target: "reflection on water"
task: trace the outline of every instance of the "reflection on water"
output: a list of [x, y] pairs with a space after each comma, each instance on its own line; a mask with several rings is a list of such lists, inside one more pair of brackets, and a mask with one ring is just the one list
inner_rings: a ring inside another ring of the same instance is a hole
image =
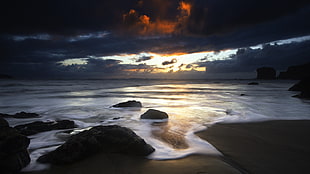
[[[0, 81], [0, 113], [14, 114], [21, 111], [38, 113], [42, 117], [33, 119], [7, 119], [12, 126], [40, 120], [44, 121], [48, 120], [67, 119], [75, 121], [80, 130], [89, 127], [115, 124], [130, 128], [143, 138], [157, 150], [149, 157], [153, 159], [164, 159], [179, 158], [192, 153], [204, 153], [211, 154], [216, 152], [211, 145], [195, 136], [193, 132], [215, 122], [224, 120], [241, 121], [249, 121], [265, 119], [309, 119], [309, 103], [299, 99], [290, 97], [296, 93], [286, 90], [295, 82], [286, 82], [276, 81], [260, 82], [260, 85], [252, 86], [247, 85], [248, 81], [222, 81], [218, 83], [207, 81], [161, 81], [151, 80], [147, 81], [141, 80], [108, 80], [86, 81], [81, 80], [67, 81]], [[39, 134], [31, 140], [32, 157], [47, 152], [43, 147], [47, 147], [52, 144], [58, 144], [64, 141], [56, 137], [54, 132]], [[167, 113], [169, 117], [168, 122], [147, 122], [140, 120], [140, 116], [150, 108], [159, 110]], [[128, 108], [117, 109], [110, 106], [129, 100], [136, 100], [142, 102], [143, 108], [137, 110]]]

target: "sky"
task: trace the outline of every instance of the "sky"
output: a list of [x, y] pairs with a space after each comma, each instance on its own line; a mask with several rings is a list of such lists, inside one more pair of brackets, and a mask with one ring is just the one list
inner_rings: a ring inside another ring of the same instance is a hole
[[266, 66], [275, 68], [278, 72], [286, 70], [289, 66], [302, 64], [310, 62], [310, 0], [160, 0], [115, 0], [111, 1], [101, 0], [2, 0], [0, 8], [0, 74], [7, 74], [16, 78], [27, 79], [106, 79], [123, 78], [198, 79], [221, 79], [256, 78], [256, 68]]

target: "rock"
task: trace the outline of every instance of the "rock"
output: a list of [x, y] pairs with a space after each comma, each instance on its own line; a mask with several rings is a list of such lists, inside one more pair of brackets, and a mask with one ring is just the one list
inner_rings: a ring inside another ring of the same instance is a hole
[[299, 82], [291, 87], [290, 89], [289, 87], [289, 91], [301, 91], [301, 93], [293, 97], [304, 98], [308, 98], [309, 100], [310, 96], [310, 78], [306, 78], [308, 79], [304, 79]]
[[66, 164], [75, 162], [86, 158], [92, 155], [99, 153], [119, 153], [131, 155], [145, 156], [148, 155], [154, 151], [154, 148], [147, 144], [143, 139], [138, 136], [131, 130], [127, 128], [114, 125], [112, 126], [98, 126], [94, 127], [89, 130], [84, 131], [72, 136], [62, 145], [55, 150], [44, 155], [38, 158], [38, 162], [44, 163], [61, 164]]
[[139, 117], [142, 119], [166, 119], [168, 118], [168, 114], [164, 112], [158, 110], [152, 109], [150, 109]]
[[39, 117], [39, 115], [35, 113], [31, 113], [22, 112], [18, 113], [17, 113], [13, 115], [0, 113], [0, 117], [2, 117], [9, 118], [7, 117], [14, 118], [34, 118]]
[[67, 129], [74, 128], [76, 127], [74, 123], [74, 121], [66, 120], [61, 120], [59, 121], [52, 121], [46, 122], [38, 121], [22, 125], [15, 126], [14, 128], [16, 129], [22, 134], [27, 136], [35, 134], [42, 132], [54, 130]]
[[4, 119], [0, 117], [0, 128], [3, 127], [9, 127], [9, 126], [8, 122]]
[[285, 72], [280, 72], [279, 77], [277, 78], [281, 79], [285, 79], [300, 80], [310, 77], [310, 63], [309, 63], [301, 65], [293, 66], [288, 67], [287, 71]]
[[274, 68], [268, 67], [263, 67], [259, 68], [255, 71], [257, 71], [257, 79], [264, 79], [268, 80], [272, 79], [276, 79], [276, 72]]
[[30, 141], [30, 139], [25, 136], [18, 133], [18, 131], [8, 125], [6, 121], [4, 119], [0, 118], [1, 122], [0, 131], [0, 165], [1, 173], [16, 173], [20, 171], [23, 167], [27, 166], [30, 162], [30, 157], [27, 149], [29, 145]]
[[19, 113], [17, 113], [12, 117], [17, 118], [32, 118], [39, 117], [39, 115], [35, 113], [31, 113], [21, 112]]
[[259, 85], [259, 83], [257, 82], [252, 82], [248, 83], [248, 85]]
[[142, 106], [141, 102], [133, 100], [129, 101], [120, 103], [117, 104], [112, 106], [113, 107], [137, 107], [141, 108]]

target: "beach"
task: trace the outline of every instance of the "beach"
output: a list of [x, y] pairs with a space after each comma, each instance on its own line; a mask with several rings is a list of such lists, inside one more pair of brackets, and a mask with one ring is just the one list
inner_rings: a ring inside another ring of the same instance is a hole
[[279, 121], [270, 121], [247, 123], [218, 123], [208, 127], [206, 130], [195, 133], [200, 137], [206, 140], [216, 147], [219, 151], [223, 153], [223, 156], [215, 156], [194, 154], [181, 159], [167, 160], [153, 160], [137, 157], [132, 157], [115, 154], [100, 154], [70, 165], [62, 166], [53, 166], [47, 170], [32, 173], [40, 174], [89, 173], [98, 173], [125, 174], [123, 173], [138, 174], [166, 173], [171, 174], [197, 174], [240, 173], [253, 173], [257, 174], [280, 173], [309, 173], [310, 151], [310, 142], [309, 138], [310, 132], [310, 120], [281, 120]]
[[310, 120], [296, 120], [292, 121], [284, 120], [280, 121], [270, 121], [254, 123], [217, 124], [210, 127], [205, 131], [198, 133], [201, 138], [205, 139], [213, 145], [224, 154], [225, 159], [226, 159], [234, 165], [242, 169], [246, 172], [251, 173], [265, 174], [270, 173], [310, 173], [309, 163], [310, 161], [309, 155], [310, 157]]

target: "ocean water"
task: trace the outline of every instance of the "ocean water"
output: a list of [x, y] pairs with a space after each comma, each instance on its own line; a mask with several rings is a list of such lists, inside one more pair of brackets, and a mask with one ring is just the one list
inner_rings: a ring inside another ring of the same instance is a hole
[[[180, 158], [194, 153], [214, 155], [222, 155], [212, 145], [196, 136], [194, 132], [205, 129], [216, 122], [247, 122], [280, 119], [310, 119], [310, 101], [291, 97], [299, 92], [287, 91], [297, 81], [259, 81], [260, 85], [246, 85], [252, 81], [242, 80], [135, 80], [52, 80], [32, 81], [2, 80], [0, 84], [0, 113], [14, 114], [21, 111], [38, 113], [41, 117], [28, 119], [7, 119], [11, 126], [28, 123], [40, 120], [45, 121], [66, 119], [73, 120], [79, 126], [73, 132], [69, 133], [63, 130], [45, 132], [30, 136], [31, 140], [29, 149], [32, 160], [30, 165], [23, 170], [27, 171], [40, 170], [49, 166], [34, 162], [41, 155], [56, 148], [64, 142], [66, 138], [70, 135], [97, 125], [118, 125], [127, 127], [143, 138], [157, 150], [147, 158], [158, 160], [166, 160]], [[168, 113], [170, 119], [161, 121], [140, 120], [140, 115], [149, 109], [156, 109]], [[129, 100], [136, 100], [142, 102], [143, 108], [112, 108], [111, 106], [120, 102], [124, 102]]]

